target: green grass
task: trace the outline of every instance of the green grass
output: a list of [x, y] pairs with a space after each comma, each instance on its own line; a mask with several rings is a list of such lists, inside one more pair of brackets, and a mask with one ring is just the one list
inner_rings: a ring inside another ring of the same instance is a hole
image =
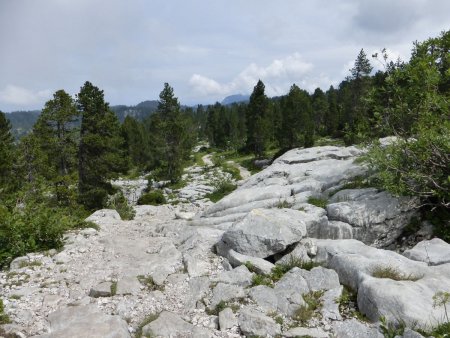
[[33, 260], [31, 261], [24, 261], [20, 262], [19, 267], [20, 268], [29, 267], [42, 266], [42, 262], [37, 260]]
[[260, 274], [255, 274], [252, 278], [252, 286], [265, 285], [263, 286], [273, 287], [274, 285], [273, 281], [271, 277], [271, 276], [264, 275]]
[[373, 277], [378, 278], [384, 278], [391, 279], [397, 281], [416, 281], [422, 278], [424, 276], [419, 276], [412, 274], [405, 274], [400, 272], [397, 268], [390, 266], [377, 266], [377, 267], [373, 269], [372, 274]]
[[361, 321], [368, 322], [368, 320], [359, 310], [357, 306], [357, 293], [345, 285], [343, 289], [341, 296], [335, 301], [339, 304], [339, 311], [342, 316], [348, 315]]
[[325, 209], [328, 203], [327, 199], [312, 197], [313, 196], [309, 197], [307, 203], [311, 204], [318, 207], [323, 208]]
[[205, 197], [210, 199], [214, 203], [220, 200], [227, 195], [236, 189], [237, 187], [236, 185], [228, 181], [222, 181], [221, 183], [220, 181], [216, 188], [213, 192], [205, 195]]
[[113, 281], [110, 288], [111, 294], [111, 296], [115, 296], [117, 292], [117, 281]]
[[450, 322], [446, 322], [440, 324], [433, 328], [429, 329], [418, 329], [417, 331], [425, 337], [446, 338], [450, 337]]
[[301, 306], [296, 310], [294, 314], [293, 319], [298, 322], [302, 325], [306, 325], [313, 317], [317, 315], [317, 310], [321, 307], [322, 303], [321, 298], [324, 292], [323, 289], [319, 291], [311, 291], [308, 293], [303, 295], [303, 298], [306, 304]]

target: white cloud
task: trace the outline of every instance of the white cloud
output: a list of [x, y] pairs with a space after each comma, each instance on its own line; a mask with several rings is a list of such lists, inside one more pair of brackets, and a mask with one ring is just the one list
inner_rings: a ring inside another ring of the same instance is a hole
[[22, 87], [10, 84], [6, 86], [4, 90], [0, 90], [0, 102], [19, 106], [28, 106], [42, 103], [44, 101], [50, 98], [51, 94], [51, 90], [48, 89], [39, 91], [32, 91]]
[[260, 78], [265, 83], [267, 94], [272, 96], [275, 95], [285, 94], [291, 85], [296, 82], [301, 82], [306, 75], [311, 72], [313, 68], [313, 64], [305, 61], [299, 53], [295, 53], [282, 59], [276, 59], [266, 66], [259, 66], [253, 63], [248, 66], [235, 77], [231, 82], [222, 84], [215, 80], [199, 74], [195, 74], [191, 76], [189, 83], [196, 93], [204, 96], [217, 95], [225, 95], [240, 92], [249, 93]]

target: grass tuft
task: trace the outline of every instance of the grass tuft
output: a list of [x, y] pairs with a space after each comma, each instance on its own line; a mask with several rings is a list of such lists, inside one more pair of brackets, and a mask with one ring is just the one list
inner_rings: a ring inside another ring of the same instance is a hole
[[392, 266], [377, 266], [372, 272], [372, 276], [376, 278], [384, 278], [391, 279], [397, 281], [416, 281], [422, 278], [424, 276], [418, 276], [411, 273], [412, 274], [406, 274], [402, 273], [396, 268]]
[[311, 204], [318, 207], [323, 208], [325, 209], [328, 203], [327, 199], [312, 197], [313, 196], [309, 197], [307, 203]]

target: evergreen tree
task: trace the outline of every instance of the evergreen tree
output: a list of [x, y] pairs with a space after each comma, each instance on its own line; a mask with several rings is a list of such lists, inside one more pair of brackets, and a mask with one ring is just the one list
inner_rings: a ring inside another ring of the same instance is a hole
[[324, 121], [326, 132], [326, 134], [334, 137], [337, 136], [338, 125], [340, 120], [338, 104], [338, 97], [337, 90], [331, 85], [326, 94], [328, 103], [328, 109], [325, 116]]
[[14, 153], [14, 141], [11, 132], [11, 125], [9, 121], [6, 117], [4, 113], [0, 111], [0, 193], [6, 189], [6, 185], [9, 184], [12, 177], [12, 173], [15, 154]]
[[262, 81], [259, 80], [253, 90], [247, 107], [246, 118], [247, 135], [246, 146], [257, 158], [263, 156], [269, 139], [269, 135], [270, 121], [268, 121], [269, 107], [269, 100], [265, 94], [265, 87]]
[[328, 113], [329, 107], [327, 98], [325, 94], [320, 88], [316, 88], [312, 96], [312, 106], [314, 123], [316, 131], [323, 136], [327, 135], [326, 134], [325, 118], [329, 115]]
[[128, 157], [133, 165], [134, 166], [143, 169], [148, 163], [150, 159], [150, 151], [148, 148], [148, 141], [145, 132], [143, 124], [139, 122], [135, 119], [130, 116], [127, 116], [124, 121], [121, 127], [122, 135], [125, 141], [125, 147]]
[[314, 141], [314, 123], [312, 117], [312, 110], [311, 101], [308, 93], [294, 84], [291, 87], [289, 93], [282, 102], [282, 117], [281, 128], [279, 134], [279, 143], [282, 149], [289, 149], [302, 146], [309, 147], [313, 145]]
[[160, 99], [157, 111], [151, 118], [151, 129], [152, 143], [155, 150], [155, 155], [158, 159], [156, 164], [160, 166], [157, 174], [158, 178], [167, 179], [174, 183], [178, 181], [181, 177], [184, 161], [188, 159], [192, 147], [196, 136], [195, 131], [191, 122], [187, 115], [181, 112], [178, 100], [174, 95], [173, 89], [168, 83], [164, 83], [164, 88], [160, 94]]
[[93, 85], [89, 82], [86, 82], [81, 89], [77, 97], [77, 101], [78, 107], [81, 112], [81, 120], [80, 139], [78, 155], [78, 170], [79, 180], [78, 187], [80, 203], [89, 209], [93, 209], [102, 208], [105, 204], [108, 193], [112, 193], [113, 189], [109, 179], [116, 177], [118, 173], [125, 171], [127, 164], [123, 149], [123, 139], [120, 134], [120, 127], [119, 122], [115, 114], [110, 110], [108, 105], [104, 100], [104, 96], [103, 91]]
[[68, 204], [69, 200], [74, 200], [69, 196], [74, 194], [69, 191], [69, 186], [74, 184], [76, 179], [77, 159], [77, 150], [78, 128], [75, 127], [76, 120], [79, 114], [72, 98], [63, 90], [59, 90], [54, 94], [53, 99], [47, 102], [33, 129], [33, 134], [42, 154], [45, 158], [46, 166], [42, 168], [42, 175], [51, 182], [55, 189], [55, 195], [58, 203]]

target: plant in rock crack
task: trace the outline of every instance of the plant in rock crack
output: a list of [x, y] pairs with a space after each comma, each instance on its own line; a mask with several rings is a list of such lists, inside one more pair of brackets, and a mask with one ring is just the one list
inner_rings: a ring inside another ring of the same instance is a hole
[[152, 291], [156, 290], [163, 291], [164, 289], [164, 287], [156, 284], [151, 276], [148, 276], [141, 275], [137, 276], [138, 281], [142, 284], [148, 289], [146, 290]]
[[450, 322], [447, 310], [447, 303], [450, 303], [450, 294], [449, 292], [439, 291], [435, 293], [435, 294], [433, 297], [433, 307], [442, 306], [444, 307], [445, 314], [447, 322]]
[[372, 276], [376, 278], [386, 278], [391, 279], [397, 281], [416, 281], [422, 278], [424, 276], [420, 276], [412, 274], [405, 274], [401, 272], [396, 268], [392, 266], [378, 266], [374, 268], [372, 272]]
[[326, 199], [313, 197], [312, 196], [308, 198], [307, 203], [311, 204], [318, 207], [325, 209], [328, 203], [328, 202]]
[[150, 323], [159, 318], [159, 313], [152, 313], [148, 315], [147, 315], [139, 325], [136, 330], [135, 337], [136, 338], [141, 338], [143, 333], [142, 331], [144, 327], [145, 326]]
[[339, 311], [343, 318], [356, 318], [361, 321], [369, 321], [358, 309], [357, 302], [357, 293], [352, 290], [348, 287], [344, 286], [342, 293], [340, 297], [335, 300], [339, 305]]
[[10, 318], [9, 317], [4, 311], [4, 306], [3, 301], [4, 300], [0, 299], [0, 325], [3, 324], [7, 324], [11, 322]]
[[293, 319], [303, 325], [305, 325], [312, 318], [317, 315], [316, 311], [319, 309], [322, 304], [321, 298], [325, 291], [321, 290], [319, 291], [311, 291], [303, 295], [303, 298], [306, 304], [299, 307], [295, 312]]
[[398, 322], [400, 323], [396, 323], [388, 322], [387, 319], [383, 316], [381, 316], [380, 319], [381, 324], [380, 325], [380, 329], [385, 338], [394, 338], [403, 335], [406, 325], [403, 321]]
[[213, 203], [218, 201], [236, 189], [237, 186], [230, 181], [224, 179], [215, 184], [215, 190], [211, 193], [205, 195], [205, 197], [210, 199]]

